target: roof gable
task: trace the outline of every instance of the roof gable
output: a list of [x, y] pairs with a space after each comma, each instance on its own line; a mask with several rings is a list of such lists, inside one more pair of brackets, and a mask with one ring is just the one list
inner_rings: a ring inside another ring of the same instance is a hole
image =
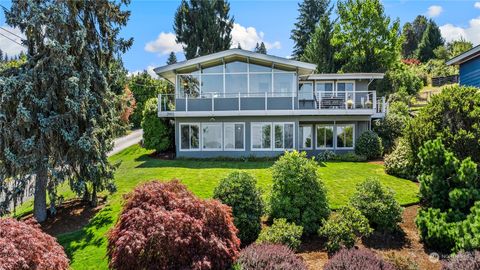
[[477, 46], [453, 58], [446, 62], [447, 65], [452, 65], [461, 64], [470, 60], [477, 57], [480, 57], [480, 45], [477, 45]]

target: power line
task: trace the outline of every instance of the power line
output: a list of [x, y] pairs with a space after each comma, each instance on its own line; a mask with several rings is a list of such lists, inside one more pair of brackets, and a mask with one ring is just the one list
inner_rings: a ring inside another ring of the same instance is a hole
[[21, 39], [24, 39], [22, 37], [18, 35], [13, 32], [8, 30], [1, 26], [0, 25], [0, 29], [1, 29], [17, 37]]
[[0, 35], [19, 45], [23, 47], [26, 47], [24, 45], [7, 36], [1, 33], [0, 34]]

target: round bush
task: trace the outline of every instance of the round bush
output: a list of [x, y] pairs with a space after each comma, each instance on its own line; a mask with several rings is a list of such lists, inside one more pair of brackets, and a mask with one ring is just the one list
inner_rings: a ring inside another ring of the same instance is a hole
[[108, 254], [110, 261], [110, 267], [114, 269], [228, 269], [238, 256], [240, 242], [236, 235], [237, 231], [233, 223], [231, 208], [215, 200], [200, 200], [190, 192], [177, 179], [167, 183], [162, 183], [155, 181], [144, 184], [138, 187], [129, 195], [117, 223], [108, 236]]
[[265, 270], [308, 270], [302, 259], [294, 254], [292, 250], [285, 246], [277, 244], [252, 244], [241, 251], [239, 258], [237, 262], [242, 270], [256, 270], [260, 269]]
[[285, 219], [275, 219], [272, 226], [264, 228], [261, 232], [257, 240], [258, 243], [264, 243], [281, 244], [285, 245], [294, 250], [295, 250], [299, 247], [301, 243], [301, 239], [303, 228], [292, 223], [288, 223]]
[[401, 138], [398, 142], [396, 146], [391, 154], [385, 157], [385, 169], [388, 174], [404, 178], [413, 180], [415, 177], [415, 167], [414, 163], [413, 152], [410, 148], [409, 144], [407, 143], [405, 139]]
[[371, 226], [376, 230], [392, 232], [398, 229], [398, 223], [402, 221], [402, 215], [403, 209], [395, 199], [394, 196], [394, 192], [390, 189], [384, 188], [377, 178], [367, 178], [366, 180], [358, 185], [356, 191], [350, 199], [350, 204], [357, 209], [368, 219]]
[[480, 251], [476, 251], [474, 252], [463, 252], [459, 253], [448, 261], [443, 264], [442, 266], [442, 270], [456, 270], [460, 269], [465, 270], [476, 270], [480, 269]]
[[235, 227], [239, 230], [238, 236], [241, 241], [243, 247], [255, 241], [260, 233], [261, 227], [261, 219], [263, 212], [263, 204], [260, 191], [256, 186], [256, 179], [251, 175], [245, 172], [238, 171], [230, 173], [227, 177], [220, 181], [219, 185], [215, 188], [213, 197], [219, 200], [223, 203], [232, 207]]
[[171, 148], [174, 144], [174, 127], [170, 124], [168, 119], [162, 119], [158, 117], [157, 98], [151, 98], [146, 102], [145, 107], [143, 113], [143, 118], [141, 124], [143, 131], [143, 146], [147, 149], [155, 150], [159, 152], [167, 150]]
[[330, 212], [327, 201], [325, 188], [318, 175], [318, 164], [312, 159], [308, 159], [305, 152], [300, 153], [296, 151], [287, 152], [275, 162], [272, 168], [273, 185], [270, 203], [271, 211], [270, 219], [284, 218], [288, 221], [294, 223], [303, 227], [305, 235], [312, 234], [316, 232], [321, 225], [322, 219], [326, 219]]
[[390, 264], [378, 257], [372, 252], [368, 250], [364, 249], [342, 249], [333, 256], [324, 266], [324, 270], [350, 270], [354, 269], [371, 270], [395, 270], [395, 268]]
[[369, 160], [375, 159], [381, 157], [383, 152], [383, 148], [381, 139], [375, 132], [371, 131], [364, 131], [359, 137], [356, 142], [355, 147], [355, 154], [362, 156], [364, 156]]
[[56, 242], [55, 238], [43, 232], [40, 227], [35, 221], [31, 220], [23, 222], [10, 218], [2, 218], [0, 221], [0, 269], [5, 270], [30, 269], [59, 269], [57, 270], [69, 269], [69, 261], [61, 245]]

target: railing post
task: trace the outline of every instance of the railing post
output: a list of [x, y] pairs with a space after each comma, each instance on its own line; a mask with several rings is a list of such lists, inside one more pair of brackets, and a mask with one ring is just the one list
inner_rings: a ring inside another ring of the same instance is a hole
[[188, 112], [188, 94], [186, 94], [185, 109], [186, 112]]
[[241, 109], [241, 104], [240, 91], [238, 94], [238, 111], [242, 110]]
[[162, 94], [158, 94], [158, 103], [157, 108], [158, 106], [157, 111], [158, 109], [158, 114], [162, 111], [161, 106]]
[[214, 111], [214, 106], [215, 108], [214, 103], [214, 93], [211, 93], [211, 111]]
[[167, 111], [166, 102], [166, 97], [164, 98], [163, 99], [164, 111]]
[[292, 94], [291, 98], [292, 110], [294, 110], [294, 93], [292, 90], [291, 96]]
[[268, 104], [267, 106], [268, 102], [268, 92], [265, 92], [265, 112], [268, 108]]
[[374, 91], [373, 94], [373, 98], [372, 102], [374, 111], [376, 114], [377, 110], [377, 104], [376, 91]]
[[344, 99], [345, 109], [348, 110], [348, 96], [346, 90], [344, 93]]
[[382, 113], [386, 113], [386, 110], [385, 105], [386, 101], [385, 96], [382, 96]]
[[320, 111], [322, 104], [322, 94], [320, 91], [318, 94], [319, 98], [318, 108]]

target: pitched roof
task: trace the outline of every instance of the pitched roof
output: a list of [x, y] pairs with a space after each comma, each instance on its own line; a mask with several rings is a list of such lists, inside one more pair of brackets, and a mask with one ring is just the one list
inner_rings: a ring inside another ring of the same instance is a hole
[[480, 45], [477, 45], [477, 46], [453, 58], [446, 62], [447, 65], [452, 65], [461, 64], [468, 61], [472, 59], [480, 56]]

